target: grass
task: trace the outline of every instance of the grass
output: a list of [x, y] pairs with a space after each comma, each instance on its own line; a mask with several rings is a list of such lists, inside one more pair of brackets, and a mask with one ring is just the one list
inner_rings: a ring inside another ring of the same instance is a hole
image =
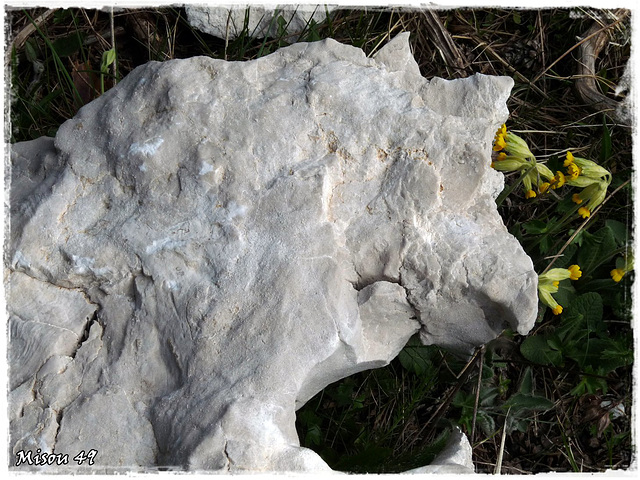
[[[581, 42], [577, 39], [607, 12], [590, 9], [517, 10], [493, 8], [455, 9], [435, 12], [400, 9], [337, 10], [323, 23], [308, 22], [303, 32], [289, 32], [285, 22], [280, 22], [276, 38], [255, 39], [246, 28], [238, 38], [225, 41], [193, 30], [186, 21], [184, 10], [175, 8], [110, 11], [54, 9], [11, 10], [10, 29], [14, 34], [31, 31], [10, 50], [11, 80], [11, 142], [55, 134], [59, 125], [141, 63], [200, 55], [236, 61], [258, 58], [292, 42], [292, 33], [301, 33], [299, 41], [314, 41], [329, 37], [361, 48], [370, 56], [400, 31], [410, 31], [415, 56], [424, 77], [462, 78], [477, 72], [512, 76], [516, 82], [509, 103], [509, 129], [525, 139], [538, 160], [559, 171], [567, 151], [599, 163], [614, 175], [605, 202], [587, 220], [577, 216], [570, 195], [578, 190], [563, 189], [525, 201], [516, 173], [506, 173], [507, 191], [501, 196], [499, 210], [506, 224], [532, 258], [537, 272], [579, 263], [584, 276], [576, 282], [563, 281], [557, 296], [566, 309], [558, 317], [542, 304], [535, 329], [525, 339], [509, 331], [465, 360], [437, 348], [410, 343], [388, 367], [351, 376], [326, 388], [298, 412], [297, 427], [302, 444], [319, 452], [333, 468], [356, 472], [396, 472], [427, 464], [442, 447], [453, 427], [461, 427], [472, 440], [475, 466], [479, 472], [526, 473], [550, 471], [589, 472], [628, 468], [634, 451], [631, 428], [633, 341], [631, 310], [632, 271], [616, 284], [608, 274], [630, 250], [632, 220], [632, 131], [609, 111], [595, 109], [575, 94], [575, 74]], [[630, 56], [631, 40], [628, 18], [607, 29], [611, 35], [597, 61], [596, 85], [611, 100]]]

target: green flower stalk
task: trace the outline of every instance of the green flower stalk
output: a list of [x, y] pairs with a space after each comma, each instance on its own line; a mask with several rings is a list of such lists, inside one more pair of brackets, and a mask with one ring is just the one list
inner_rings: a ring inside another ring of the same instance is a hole
[[560, 281], [568, 279], [577, 280], [583, 275], [578, 265], [573, 265], [568, 268], [554, 268], [543, 274], [539, 275], [538, 288], [539, 297], [542, 303], [550, 307], [554, 315], [562, 314], [563, 308], [555, 299], [555, 298], [551, 295], [558, 292]]

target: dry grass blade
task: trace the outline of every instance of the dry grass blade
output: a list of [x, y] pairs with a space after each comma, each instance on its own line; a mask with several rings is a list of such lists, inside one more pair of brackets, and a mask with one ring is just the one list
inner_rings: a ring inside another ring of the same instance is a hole
[[507, 433], [507, 423], [509, 415], [510, 407], [506, 412], [501, 440], [500, 449], [499, 447], [498, 455], [494, 472], [494, 474], [500, 474], [502, 469], [502, 463], [504, 454], [505, 444]]
[[443, 24], [436, 12], [432, 10], [426, 10], [422, 12], [425, 22], [425, 26], [428, 33], [446, 64], [454, 68], [451, 77], [466, 77], [468, 64], [463, 58], [455, 42]]
[[492, 57], [501, 63], [509, 70], [509, 72], [517, 76], [519, 80], [527, 84], [537, 93], [544, 98], [547, 99], [549, 98], [546, 92], [545, 92], [535, 85], [534, 86], [535, 80], [531, 81], [523, 75], [515, 68], [494, 50], [489, 44], [481, 39], [476, 35], [474, 34], [469, 37], [479, 46], [483, 47], [485, 51], [489, 53]]
[[533, 79], [530, 83], [535, 83], [560, 61], [565, 57], [572, 51], [579, 47], [586, 42], [588, 42], [594, 37], [599, 34], [608, 30], [622, 22], [624, 18], [621, 18], [610, 24], [603, 27], [599, 27], [593, 32], [589, 33], [579, 42], [566, 51], [553, 62]]
[[471, 433], [470, 438], [471, 443], [473, 444], [475, 436], [476, 425], [479, 400], [482, 383], [482, 370], [484, 362], [484, 353], [486, 346], [481, 346], [480, 351], [478, 362], [478, 379], [476, 387], [474, 406], [472, 422], [472, 429]]

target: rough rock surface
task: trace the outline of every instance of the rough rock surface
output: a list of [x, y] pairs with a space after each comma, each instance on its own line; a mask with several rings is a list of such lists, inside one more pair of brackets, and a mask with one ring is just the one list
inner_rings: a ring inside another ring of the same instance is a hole
[[336, 7], [324, 5], [282, 5], [277, 7], [256, 5], [211, 6], [185, 5], [188, 22], [195, 28], [203, 32], [223, 39], [228, 38], [232, 40], [236, 38], [246, 29], [251, 38], [277, 37], [279, 28], [278, 20], [279, 16], [286, 22], [284, 26], [287, 33], [287, 40], [292, 42], [297, 40], [298, 34], [308, 29], [311, 20], [319, 23], [325, 20], [327, 13]]
[[[410, 52], [407, 34], [401, 34], [370, 59], [360, 50], [331, 40], [291, 46], [252, 62], [232, 63], [201, 57], [143, 65], [61, 127], [57, 136], [11, 146], [10, 228], [5, 252], [9, 333], [11, 465], [21, 452], [68, 454], [96, 450], [93, 469], [171, 467], [211, 471], [312, 470], [329, 468], [314, 452], [298, 446], [294, 411], [326, 385], [354, 372], [386, 365], [416, 332], [424, 342], [466, 351], [495, 337], [507, 326], [525, 334], [534, 324], [537, 304], [536, 278], [531, 261], [500, 220], [493, 200], [503, 186], [503, 176], [489, 167], [494, 130], [507, 118], [506, 101], [513, 83], [509, 78], [478, 75], [462, 80], [423, 79]], [[439, 463], [454, 463], [457, 453]]]

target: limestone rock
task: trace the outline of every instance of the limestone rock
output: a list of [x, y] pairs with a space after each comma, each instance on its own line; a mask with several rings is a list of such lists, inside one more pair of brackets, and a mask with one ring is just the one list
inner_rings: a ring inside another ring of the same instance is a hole
[[[286, 40], [293, 42], [297, 40], [300, 33], [308, 29], [311, 21], [319, 23], [325, 20], [327, 13], [332, 11], [336, 7], [327, 5], [280, 5], [276, 6], [250, 5], [215, 6], [185, 5], [187, 19], [191, 26], [203, 32], [219, 38], [233, 40], [240, 36], [245, 28], [250, 38], [279, 37], [279, 28], [284, 28], [286, 32]], [[279, 18], [286, 23], [279, 26]]]
[[[478, 75], [462, 80], [423, 79], [410, 52], [407, 34], [401, 34], [370, 59], [361, 50], [329, 40], [291, 46], [252, 62], [226, 62], [203, 57], [143, 65], [64, 124], [55, 138], [11, 145], [11, 222], [6, 245], [7, 299], [11, 334], [10, 363], [11, 462], [26, 451], [75, 455], [80, 450], [96, 449], [94, 471], [146, 470], [158, 467], [209, 471], [328, 470], [327, 465], [314, 452], [300, 447], [294, 424], [296, 409], [326, 385], [354, 372], [386, 365], [416, 332], [424, 342], [467, 352], [509, 327], [524, 334], [533, 326], [537, 308], [536, 279], [532, 263], [500, 220], [493, 200], [503, 187], [503, 176], [490, 168], [491, 143], [495, 130], [507, 117], [506, 101], [513, 83], [509, 78]], [[36, 467], [48, 471], [76, 471], [73, 462], [65, 466]]]
[[475, 472], [472, 457], [472, 448], [466, 436], [459, 429], [455, 429], [452, 433], [450, 439], [445, 447], [428, 466], [420, 467], [404, 473], [411, 474], [440, 473], [449, 474], [471, 474]]

